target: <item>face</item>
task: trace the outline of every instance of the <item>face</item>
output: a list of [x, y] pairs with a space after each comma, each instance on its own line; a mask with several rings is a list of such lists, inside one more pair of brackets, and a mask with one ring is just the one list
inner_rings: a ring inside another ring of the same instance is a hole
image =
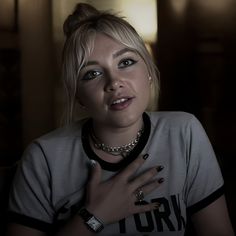
[[104, 126], [117, 127], [127, 127], [142, 120], [142, 114], [145, 110], [149, 101], [150, 83], [148, 72], [146, 65], [141, 57], [136, 52], [131, 50], [109, 37], [102, 34], [97, 34], [94, 44], [94, 48], [88, 59], [88, 61], [81, 71], [78, 80], [78, 96], [79, 102], [83, 105], [90, 116], [96, 124]]

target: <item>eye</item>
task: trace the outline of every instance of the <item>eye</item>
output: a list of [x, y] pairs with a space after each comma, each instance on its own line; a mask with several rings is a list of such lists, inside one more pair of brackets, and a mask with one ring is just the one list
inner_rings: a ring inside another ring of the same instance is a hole
[[102, 74], [102, 72], [93, 70], [91, 71], [89, 71], [85, 73], [82, 77], [82, 80], [91, 80], [96, 78]]
[[132, 59], [125, 59], [120, 61], [118, 66], [119, 68], [123, 68], [128, 67], [136, 63], [137, 63], [137, 61]]

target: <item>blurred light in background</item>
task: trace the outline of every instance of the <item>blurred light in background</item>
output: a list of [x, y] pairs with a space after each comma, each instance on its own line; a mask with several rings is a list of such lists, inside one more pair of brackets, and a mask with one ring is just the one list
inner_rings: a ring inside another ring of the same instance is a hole
[[236, 1], [234, 0], [199, 0], [195, 2], [197, 3], [196, 4], [200, 7], [204, 7], [203, 8], [210, 11], [211, 12], [215, 12], [215, 13], [219, 12], [223, 12], [227, 10], [228, 10], [229, 7], [233, 1]]
[[10, 31], [15, 29], [16, 25], [16, 0], [1, 0], [0, 3], [0, 30], [4, 30]]
[[171, 0], [170, 2], [172, 6], [172, 8], [176, 14], [176, 15], [180, 16], [184, 15], [187, 5], [187, 2], [188, 4], [189, 0]]
[[155, 0], [94, 0], [80, 1], [76, 0], [53, 0], [53, 9], [54, 27], [56, 38], [61, 37], [62, 39], [62, 25], [67, 15], [71, 13], [77, 2], [83, 2], [88, 3], [94, 6], [100, 10], [112, 10], [120, 15], [125, 17], [134, 27], [142, 37], [146, 43], [152, 43], [156, 42], [157, 36], [157, 1]]
[[157, 36], [157, 5], [156, 0], [119, 0], [120, 5], [117, 7], [120, 7], [121, 14], [122, 14], [127, 17], [127, 20], [131, 23], [141, 36], [144, 40], [144, 41], [148, 43], [152, 43], [156, 42]]
[[188, 12], [187, 7], [190, 6], [194, 7], [197, 11], [202, 11], [202, 14], [209, 16], [209, 13], [212, 17], [212, 15], [219, 16], [223, 15], [227, 15], [231, 7], [234, 8], [233, 4], [235, 0], [170, 0], [170, 4], [171, 4], [173, 10], [177, 17], [181, 18], [182, 17]]

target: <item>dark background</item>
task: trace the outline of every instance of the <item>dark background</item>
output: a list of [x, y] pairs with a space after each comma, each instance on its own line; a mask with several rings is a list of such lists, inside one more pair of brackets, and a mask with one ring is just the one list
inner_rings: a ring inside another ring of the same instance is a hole
[[[226, 193], [229, 209], [233, 224], [236, 226], [236, 206], [235, 199], [236, 195], [235, 184], [234, 158], [236, 157], [236, 108], [235, 104], [236, 98], [236, 0], [158, 0], [158, 41], [152, 45], [156, 62], [161, 74], [161, 83], [160, 110], [174, 110], [191, 112], [201, 121], [212, 143], [224, 175], [226, 186]], [[4, 176], [9, 183], [11, 176], [8, 172], [20, 158], [24, 149], [31, 140], [57, 127], [63, 99], [60, 88], [58, 58], [58, 46], [53, 37], [52, 20], [52, 6], [50, 1], [34, 1], [23, 6], [15, 0], [14, 18], [11, 28], [0, 28], [0, 174], [1, 198], [7, 191], [8, 187], [5, 183]], [[185, 7], [176, 4], [176, 2], [185, 2]]]
[[[160, 110], [178, 110], [190, 112], [196, 115], [203, 125], [210, 139], [220, 164], [225, 180], [227, 201], [230, 213], [235, 228], [236, 225], [236, 193], [235, 184], [236, 174], [234, 165], [236, 156], [236, 140], [235, 136], [236, 132], [236, 67], [236, 1], [218, 0], [214, 2], [209, 0], [202, 1], [198, 0], [187, 1], [186, 7], [183, 12], [178, 14], [174, 12], [173, 4], [171, 0], [158, 0], [158, 40], [156, 50], [157, 63], [161, 73], [161, 93]], [[200, 2], [205, 2], [202, 7]]]

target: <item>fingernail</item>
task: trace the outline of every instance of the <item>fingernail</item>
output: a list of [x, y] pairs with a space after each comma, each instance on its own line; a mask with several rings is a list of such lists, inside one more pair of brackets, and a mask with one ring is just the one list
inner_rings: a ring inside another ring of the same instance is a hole
[[158, 181], [158, 183], [163, 183], [164, 182], [164, 178], [160, 178]]
[[96, 165], [96, 161], [92, 159], [90, 162], [92, 167], [95, 167]]
[[149, 157], [149, 154], [145, 154], [143, 157], [144, 161], [145, 160]]
[[156, 168], [157, 172], [159, 172], [164, 169], [164, 166], [159, 166]]

